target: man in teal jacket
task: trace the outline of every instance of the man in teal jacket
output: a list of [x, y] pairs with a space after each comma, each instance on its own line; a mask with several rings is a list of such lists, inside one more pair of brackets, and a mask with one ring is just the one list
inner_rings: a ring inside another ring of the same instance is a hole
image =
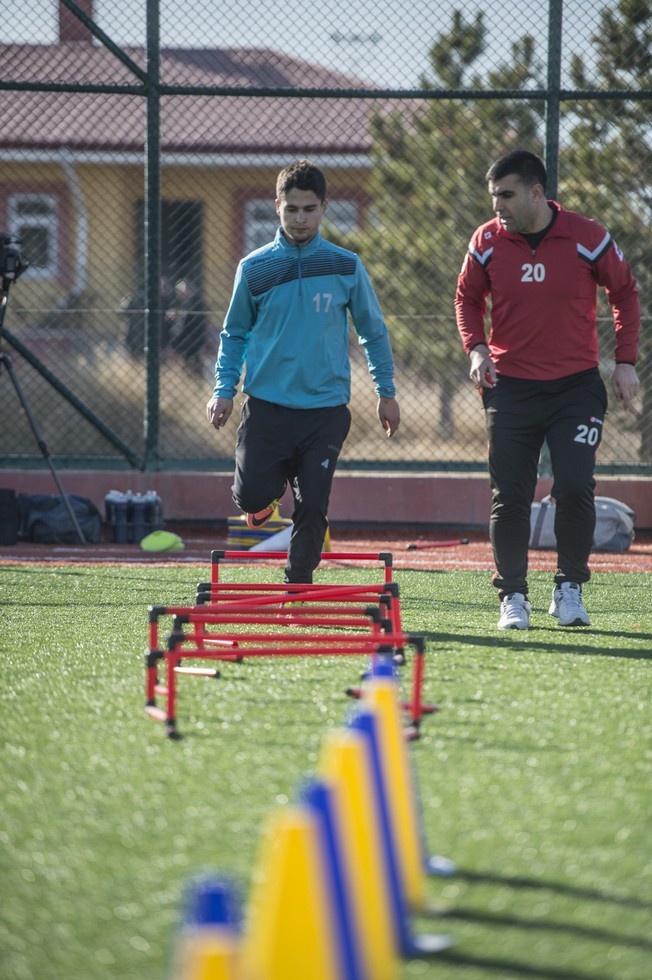
[[224, 321], [216, 364], [214, 393], [207, 405], [207, 418], [215, 428], [222, 428], [232, 413], [233, 399], [245, 367], [244, 390], [246, 396], [236, 437], [233, 497], [253, 529], [265, 525], [289, 484], [294, 498], [293, 527], [285, 573], [286, 583], [310, 583], [320, 558], [326, 531], [328, 503], [336, 464], [349, 431], [351, 372], [348, 352], [349, 314], [364, 349], [378, 399], [377, 415], [389, 438], [399, 429], [400, 411], [395, 397], [393, 357], [387, 328], [366, 270], [357, 255], [322, 238], [319, 228], [328, 206], [325, 176], [313, 162], [303, 159], [284, 168], [277, 177], [275, 206], [281, 224], [273, 241], [246, 256], [238, 265], [231, 302]]

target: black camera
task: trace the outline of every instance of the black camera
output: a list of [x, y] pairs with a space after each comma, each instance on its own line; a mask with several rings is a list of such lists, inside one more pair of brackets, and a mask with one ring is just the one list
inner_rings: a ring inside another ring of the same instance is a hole
[[0, 233], [0, 276], [4, 282], [14, 282], [25, 270], [28, 267], [29, 263], [22, 255], [20, 247], [21, 243], [21, 239], [15, 236], [4, 233]]

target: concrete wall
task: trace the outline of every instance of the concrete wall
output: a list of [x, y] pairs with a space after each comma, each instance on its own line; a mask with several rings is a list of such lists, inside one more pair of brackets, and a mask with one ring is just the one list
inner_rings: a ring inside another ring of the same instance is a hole
[[[483, 528], [487, 526], [490, 502], [490, 491], [486, 474], [415, 474], [387, 475], [380, 473], [351, 473], [342, 471], [336, 475], [331, 496], [330, 518], [333, 522], [358, 524], [365, 523], [444, 525]], [[56, 471], [65, 491], [90, 498], [103, 513], [105, 496], [111, 489], [138, 492], [154, 489], [162, 499], [165, 517], [168, 521], [224, 521], [238, 511], [230, 498], [231, 475], [200, 472], [174, 472], [146, 473], [127, 471]], [[652, 478], [607, 478], [598, 479], [596, 494], [618, 499], [630, 506], [637, 515], [636, 526], [640, 529], [652, 529]], [[27, 493], [58, 493], [51, 471], [43, 470], [0, 470], [0, 486]], [[551, 479], [541, 479], [535, 498], [540, 498], [550, 491]], [[290, 516], [289, 494], [283, 514]]]

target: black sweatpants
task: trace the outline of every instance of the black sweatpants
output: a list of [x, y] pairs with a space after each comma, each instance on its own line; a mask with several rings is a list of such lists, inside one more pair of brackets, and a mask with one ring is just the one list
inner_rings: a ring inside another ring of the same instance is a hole
[[548, 443], [553, 474], [552, 495], [556, 502], [555, 531], [557, 542], [557, 569], [554, 580], [558, 585], [567, 580], [580, 584], [590, 579], [588, 562], [595, 527], [594, 474], [596, 452], [601, 441], [607, 402], [606, 388], [597, 369], [548, 382], [531, 381], [500, 376], [494, 387], [483, 391], [489, 446], [489, 465], [492, 493], [490, 536], [496, 568], [493, 580], [501, 599], [512, 591], [527, 594], [528, 547], [530, 532], [530, 513], [537, 482], [539, 456], [544, 440]]
[[293, 528], [285, 571], [285, 582], [311, 583], [313, 571], [319, 563], [328, 524], [327, 516], [330, 493], [337, 461], [351, 425], [351, 416], [347, 405], [305, 410], [291, 409], [249, 396], [244, 403], [236, 438], [233, 500], [244, 512], [254, 513], [261, 510], [274, 499], [280, 499], [289, 483], [294, 499]]

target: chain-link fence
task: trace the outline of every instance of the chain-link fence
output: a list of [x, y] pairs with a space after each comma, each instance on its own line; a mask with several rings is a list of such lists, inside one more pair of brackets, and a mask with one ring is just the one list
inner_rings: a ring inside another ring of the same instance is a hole
[[[652, 472], [652, 124], [652, 12], [647, 0], [598, 3], [593, 0], [497, 0], [486, 14], [476, 1], [410, 0], [282, 4], [159, 0], [23, 0], [0, 27], [0, 229], [20, 237], [29, 268], [10, 288], [2, 343], [48, 448], [64, 465], [230, 468], [235, 426], [217, 433], [204, 421], [219, 336], [238, 259], [275, 233], [274, 181], [281, 166], [306, 155], [323, 167], [330, 183], [326, 235], [359, 252], [372, 277], [392, 335], [403, 422], [395, 440], [381, 438], [370, 379], [352, 333], [354, 423], [341, 466], [444, 470], [484, 468], [484, 423], [454, 322], [452, 305], [457, 275], [473, 228], [491, 216], [484, 174], [496, 155], [523, 145], [545, 156], [554, 197], [609, 227], [639, 278], [644, 316], [640, 373], [644, 393], [628, 414], [613, 405], [599, 460], [601, 471]], [[0, 363], [0, 453], [14, 466], [39, 457], [33, 430]], [[613, 327], [608, 302], [601, 298], [602, 367], [607, 381], [613, 366]]]

